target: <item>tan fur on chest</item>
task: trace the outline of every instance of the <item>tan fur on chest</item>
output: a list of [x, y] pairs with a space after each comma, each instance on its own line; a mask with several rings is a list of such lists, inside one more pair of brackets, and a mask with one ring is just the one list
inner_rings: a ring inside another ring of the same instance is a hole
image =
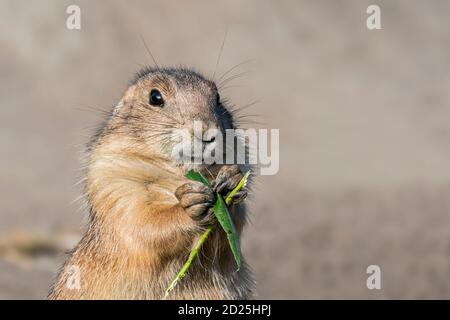
[[[49, 298], [67, 299], [161, 299], [165, 289], [181, 267], [201, 232], [182, 212], [172, 209], [177, 203], [174, 193], [175, 189], [186, 180], [175, 168], [167, 168], [164, 163], [129, 153], [124, 154], [110, 146], [104, 150], [100, 149], [93, 156], [87, 186], [89, 197], [88, 201], [95, 215], [86, 235], [75, 250], [63, 269], [53, 292]], [[224, 234], [218, 229], [202, 249], [201, 261], [195, 264], [189, 275], [173, 292], [170, 298], [177, 299], [195, 298], [230, 299], [246, 296], [246, 291], [241, 288], [243, 284], [250, 286], [245, 265], [237, 274]], [[69, 275], [64, 273], [74, 265], [80, 267], [81, 281], [81, 290], [71, 290], [66, 287]], [[235, 207], [233, 214], [239, 215], [243, 207]]]

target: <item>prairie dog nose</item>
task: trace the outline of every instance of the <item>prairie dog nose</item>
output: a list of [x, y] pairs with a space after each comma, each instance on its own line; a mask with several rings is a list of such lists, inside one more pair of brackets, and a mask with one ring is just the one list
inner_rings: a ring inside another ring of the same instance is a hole
[[214, 142], [216, 138], [217, 132], [214, 132], [218, 130], [215, 126], [214, 128], [212, 128], [208, 129], [204, 132], [202, 141], [207, 143]]
[[194, 137], [199, 140], [206, 143], [210, 143], [215, 141], [216, 137], [219, 132], [219, 130], [215, 124], [214, 123], [210, 123], [206, 124], [204, 122], [200, 121], [194, 121], [194, 127], [193, 129]]

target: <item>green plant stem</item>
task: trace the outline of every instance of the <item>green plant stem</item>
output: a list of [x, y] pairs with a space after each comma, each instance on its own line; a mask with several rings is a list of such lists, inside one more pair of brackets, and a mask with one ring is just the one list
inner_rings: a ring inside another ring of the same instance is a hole
[[250, 176], [251, 171], [248, 171], [239, 182], [237, 186], [233, 189], [225, 199], [225, 202], [228, 206], [232, 201], [233, 196], [241, 190], [246, 184], [248, 180], [249, 174]]
[[184, 278], [187, 272], [195, 259], [198, 255], [200, 249], [208, 237], [211, 232], [213, 231], [213, 227], [211, 226], [206, 229], [206, 230], [201, 236], [195, 245], [190, 254], [187, 260], [175, 278], [168, 287], [165, 292], [164, 299], [166, 299], [168, 295], [175, 287], [180, 280]]

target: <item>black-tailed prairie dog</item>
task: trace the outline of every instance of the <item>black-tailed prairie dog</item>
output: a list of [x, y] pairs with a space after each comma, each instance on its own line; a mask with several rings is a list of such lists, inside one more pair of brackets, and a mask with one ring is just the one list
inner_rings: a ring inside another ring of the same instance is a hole
[[[83, 237], [71, 254], [61, 270], [50, 294], [49, 299], [162, 299], [166, 288], [184, 263], [191, 249], [206, 226], [216, 223], [210, 209], [214, 200], [214, 193], [202, 184], [185, 178], [186, 172], [192, 168], [203, 173], [215, 188], [225, 195], [236, 186], [242, 175], [240, 166], [231, 164], [192, 164], [173, 161], [172, 149], [178, 138], [174, 129], [187, 129], [192, 132], [192, 121], [201, 121], [204, 130], [214, 128], [223, 131], [234, 128], [233, 115], [220, 98], [215, 83], [190, 70], [177, 68], [147, 68], [139, 73], [127, 89], [107, 120], [89, 144], [85, 180], [86, 199], [90, 210], [88, 226]], [[224, 232], [217, 227], [201, 250], [201, 254], [186, 276], [170, 294], [170, 299], [243, 299], [251, 297], [253, 283], [245, 259], [238, 272]], [[245, 205], [240, 201], [229, 209], [240, 236], [246, 220]], [[79, 287], [75, 288], [67, 285], [73, 266], [79, 270]], [[218, 142], [213, 139], [200, 137], [206, 145]]]

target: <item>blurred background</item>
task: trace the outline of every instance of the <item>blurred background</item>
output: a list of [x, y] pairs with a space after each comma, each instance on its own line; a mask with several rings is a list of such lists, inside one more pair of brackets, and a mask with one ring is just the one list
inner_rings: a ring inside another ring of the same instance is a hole
[[[262, 127], [280, 129], [280, 170], [277, 175], [260, 177], [251, 200], [252, 222], [244, 235], [243, 250], [255, 273], [258, 298], [278, 299], [397, 298], [450, 298], [450, 61], [450, 1], [387, 1], [335, 0], [307, 1], [105, 1], [0, 0], [0, 299], [45, 298], [65, 250], [75, 245], [86, 220], [86, 212], [75, 199], [80, 195], [79, 178], [83, 145], [102, 117], [95, 109], [108, 110], [117, 102], [136, 70], [152, 62], [141, 40], [145, 39], [160, 66], [182, 65], [196, 68], [209, 76], [213, 75], [223, 38], [227, 34], [217, 74], [221, 75], [237, 64], [250, 60], [230, 72], [236, 76], [220, 94], [239, 106], [259, 101], [245, 111]], [[371, 3], [381, 6], [381, 30], [368, 30], [366, 9]], [[71, 3], [81, 7], [81, 30], [68, 30], [66, 9]], [[366, 268], [373, 263], [381, 268], [381, 290], [368, 290]]]

